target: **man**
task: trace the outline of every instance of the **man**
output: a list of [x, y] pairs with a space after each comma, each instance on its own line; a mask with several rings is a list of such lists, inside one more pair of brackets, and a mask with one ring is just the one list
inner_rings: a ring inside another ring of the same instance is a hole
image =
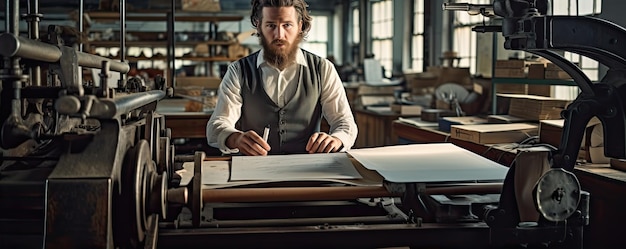
[[[311, 27], [311, 18], [307, 12], [305, 0], [252, 0], [251, 23], [257, 30], [262, 49], [229, 65], [218, 91], [218, 102], [206, 128], [208, 144], [219, 149], [225, 153], [241, 153], [245, 155], [258, 155], [296, 153], [326, 153], [349, 150], [357, 137], [357, 128], [341, 81], [332, 63], [327, 60], [299, 48], [299, 44], [306, 36]], [[323, 115], [330, 125], [330, 133], [320, 132], [320, 123]], [[261, 135], [268, 126], [267, 142]]]

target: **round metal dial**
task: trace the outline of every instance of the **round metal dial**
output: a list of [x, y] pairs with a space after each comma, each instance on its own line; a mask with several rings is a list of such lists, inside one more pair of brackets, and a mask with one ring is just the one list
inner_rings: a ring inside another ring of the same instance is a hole
[[581, 198], [581, 190], [580, 185], [575, 175], [572, 173], [560, 168], [553, 168], [546, 172], [539, 180], [536, 185], [535, 192], [535, 198], [538, 210], [547, 220], [556, 222], [559, 221], [563, 221], [572, 215], [576, 210]]

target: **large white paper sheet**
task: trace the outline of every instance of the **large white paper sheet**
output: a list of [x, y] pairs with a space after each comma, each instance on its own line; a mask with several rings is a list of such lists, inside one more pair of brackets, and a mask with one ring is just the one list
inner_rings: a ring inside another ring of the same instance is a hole
[[401, 145], [349, 150], [348, 153], [368, 169], [378, 171], [387, 181], [404, 183], [409, 182], [465, 182], [488, 181], [502, 181], [507, 173], [508, 168], [467, 150], [450, 143], [433, 143], [425, 144]]
[[276, 180], [280, 181], [289, 180], [320, 179], [359, 179], [361, 176], [345, 153], [330, 153], [326, 154], [305, 154], [283, 155], [255, 156], [236, 156], [232, 157], [231, 175], [231, 181], [248, 180]]

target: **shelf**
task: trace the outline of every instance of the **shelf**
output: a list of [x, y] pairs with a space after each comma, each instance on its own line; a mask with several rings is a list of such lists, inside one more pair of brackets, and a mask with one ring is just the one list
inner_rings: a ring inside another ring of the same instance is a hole
[[[183, 60], [199, 62], [231, 62], [235, 61], [240, 58], [217, 57], [176, 57], [176, 60]], [[165, 57], [158, 57], [154, 58], [150, 57], [141, 57], [127, 56], [126, 58], [125, 56], [125, 61], [133, 62], [140, 61], [156, 61], [167, 60], [167, 58]], [[114, 60], [118, 60], [121, 58], [117, 57], [106, 57]]]
[[240, 58], [219, 57], [176, 57], [177, 60], [187, 60], [191, 61], [210, 62], [214, 62], [227, 61], [231, 61], [229, 62], [235, 61]]
[[[242, 15], [227, 15], [219, 13], [184, 12], [183, 11], [175, 12], [175, 21], [198, 22], [215, 22], [238, 21], [244, 20]], [[126, 21], [167, 21], [167, 16], [168, 12], [149, 12], [140, 12], [126, 13]], [[119, 12], [105, 12], [97, 11], [87, 13], [92, 20], [113, 21], [119, 21]]]
[[[217, 52], [219, 48], [226, 49], [221, 46], [228, 46], [237, 44], [236, 40], [221, 41], [213, 40], [219, 37], [218, 30], [218, 22], [239, 22], [243, 20], [242, 15], [219, 12], [212, 13], [202, 12], [159, 10], [135, 10], [132, 12], [125, 12], [124, 21], [143, 22], [163, 22], [168, 24], [166, 30], [159, 32], [125, 31], [126, 34], [133, 34], [140, 40], [126, 41], [124, 47], [162, 48], [166, 48], [170, 54], [173, 54], [175, 47], [180, 47], [193, 48], [198, 54], [193, 55], [221, 55], [212, 57], [204, 56], [179, 56], [174, 58], [170, 57], [166, 58], [162, 57], [154, 58], [125, 56], [125, 60], [133, 62], [136, 61], [168, 61], [167, 66], [170, 73], [169, 78], [173, 80], [175, 71], [168, 68], [176, 64], [174, 63], [179, 60], [188, 61], [203, 62], [208, 68], [207, 72], [210, 77], [214, 74], [212, 69], [214, 63], [227, 62], [232, 62], [239, 58], [229, 58]], [[174, 28], [175, 24], [171, 22], [206, 22], [209, 26], [209, 32], [175, 32]], [[120, 22], [120, 12], [93, 11], [87, 13], [91, 19], [97, 22], [108, 22], [115, 23]], [[114, 41], [90, 41], [88, 46], [109, 48], [118, 47], [121, 45], [120, 41], [112, 40]], [[179, 34], [187, 34], [189, 39], [183, 41], [179, 40]], [[123, 35], [118, 34], [116, 37], [128, 38]], [[176, 40], [172, 44], [172, 39]]]
[[494, 78], [491, 80], [495, 83], [500, 84], [521, 84], [544, 85], [560, 85], [573, 86], [577, 86], [577, 85], [573, 80], [553, 79], [539, 79], [517, 78]]
[[578, 87], [578, 84], [574, 80], [570, 79], [539, 79], [517, 78], [501, 78], [495, 77], [495, 66], [498, 59], [497, 52], [498, 51], [497, 47], [499, 34], [497, 32], [493, 32], [492, 35], [492, 72], [491, 87], [492, 91], [491, 98], [491, 114], [497, 114], [497, 103], [496, 84], [516, 84], [539, 85], [555, 85], [570, 86], [574, 86]]
[[[232, 45], [237, 43], [232, 41], [177, 41], [174, 45], [181, 46], [195, 46], [204, 44], [207, 45]], [[125, 45], [128, 47], [167, 47], [167, 41], [126, 41]], [[120, 43], [119, 41], [92, 41], [88, 43], [92, 46], [101, 47], [119, 47]]]

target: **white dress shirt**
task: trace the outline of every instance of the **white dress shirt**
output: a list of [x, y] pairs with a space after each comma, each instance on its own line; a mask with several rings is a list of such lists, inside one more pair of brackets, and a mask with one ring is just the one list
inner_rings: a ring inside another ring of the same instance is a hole
[[[218, 148], [225, 153], [237, 153], [238, 149], [230, 149], [225, 144], [227, 137], [231, 134], [238, 131], [235, 126], [241, 115], [242, 100], [240, 79], [241, 75], [240, 63], [236, 62], [230, 64], [218, 90], [218, 99], [216, 107], [207, 124], [206, 133], [209, 145]], [[330, 126], [329, 134], [341, 140], [343, 144], [343, 151], [350, 149], [354, 144], [358, 132], [356, 124], [347, 99], [344, 87], [333, 64], [324, 58], [321, 64], [321, 97], [322, 113]], [[299, 64], [309, 67], [301, 49], [297, 51], [295, 63], [288, 66], [282, 71], [264, 61], [263, 56], [263, 49], [257, 56], [257, 68], [261, 69], [264, 89], [268, 95], [279, 107], [283, 107], [294, 95], [297, 87], [299, 76]]]

